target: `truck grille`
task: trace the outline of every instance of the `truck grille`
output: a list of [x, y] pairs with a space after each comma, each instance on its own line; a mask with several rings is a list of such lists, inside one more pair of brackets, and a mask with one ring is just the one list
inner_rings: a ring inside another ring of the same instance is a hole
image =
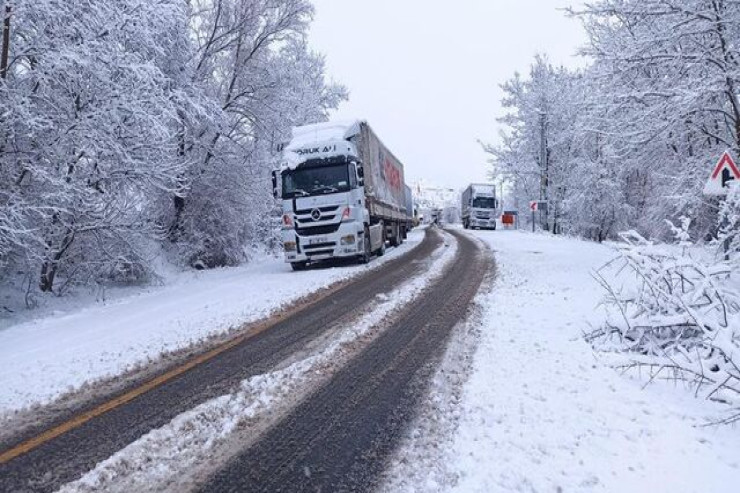
[[331, 234], [339, 230], [340, 223], [326, 225], [318, 226], [298, 227], [296, 224], [296, 231], [299, 236], [313, 236]]
[[305, 252], [307, 257], [322, 255], [330, 255], [334, 253], [333, 247], [329, 249], [314, 250], [308, 251], [308, 250]]
[[[316, 220], [309, 216], [308, 218], [304, 218], [296, 216], [296, 221], [301, 224], [305, 225], [317, 222]], [[329, 221], [333, 221], [336, 217], [336, 215], [322, 215], [320, 219], [318, 220], [321, 222]]]
[[[339, 206], [329, 206], [327, 207], [318, 207], [318, 209], [322, 214], [327, 213], [336, 213], [336, 212], [339, 208]], [[314, 209], [313, 208], [311, 209], [297, 210], [296, 209], [295, 214], [300, 215], [310, 215], [311, 213]]]
[[314, 224], [323, 226], [328, 222], [333, 222], [336, 218], [339, 211], [339, 206], [328, 206], [309, 209], [297, 210], [295, 212], [296, 227], [301, 228], [307, 228]]
[[335, 242], [326, 242], [322, 243], [318, 243], [310, 245], [304, 245], [304, 250], [309, 254], [309, 250], [324, 249], [331, 247], [333, 251], [333, 249], [336, 244]]

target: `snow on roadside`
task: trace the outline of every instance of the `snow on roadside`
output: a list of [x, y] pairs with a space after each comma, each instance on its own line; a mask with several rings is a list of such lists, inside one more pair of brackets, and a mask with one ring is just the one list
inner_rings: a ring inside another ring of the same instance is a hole
[[[740, 428], [701, 426], [722, 408], [718, 404], [696, 399], [681, 386], [658, 383], [645, 387], [645, 382], [624, 377], [599, 360], [582, 336], [583, 331], [603, 320], [604, 314], [597, 306], [604, 295], [589, 273], [615, 255], [608, 247], [572, 239], [505, 231], [475, 233], [493, 248], [499, 272], [492, 293], [483, 295], [484, 311], [471, 376], [462, 386], [462, 398], [437, 412], [446, 414], [425, 419], [441, 422], [456, 418], [456, 431], [442, 442], [453, 444], [441, 453], [429, 452], [434, 462], [417, 461], [422, 465], [406, 473], [406, 480], [393, 483], [396, 491], [437, 491], [484, 492], [507, 491], [702, 492], [735, 492], [740, 481]], [[399, 456], [414, 454], [414, 429]]]
[[421, 403], [418, 415], [410, 427], [408, 435], [390, 460], [390, 465], [381, 479], [378, 491], [390, 493], [425, 490], [436, 491], [444, 485], [453, 482], [447, 467], [449, 450], [452, 446], [454, 434], [459, 422], [460, 416], [459, 408], [462, 397], [462, 385], [469, 377], [472, 370], [474, 351], [480, 339], [480, 328], [483, 309], [482, 303], [486, 298], [490, 285], [490, 279], [485, 281], [481, 291], [474, 300], [472, 313], [468, 320], [454, 327], [444, 355], [431, 380], [427, 396]]
[[115, 376], [158, 358], [161, 354], [176, 351], [244, 324], [258, 320], [302, 297], [341, 280], [350, 278], [377, 267], [417, 246], [424, 237], [423, 229], [410, 232], [408, 241], [365, 266], [353, 265], [294, 272], [280, 259], [266, 259], [243, 267], [204, 272], [182, 279], [175, 284], [157, 288], [147, 288], [143, 292], [103, 304], [99, 304], [14, 325], [0, 330], [0, 416], [10, 420], [14, 412], [36, 405], [47, 403], [90, 382]]
[[193, 486], [193, 482], [207, 469], [215, 467], [214, 449], [231, 449], [226, 442], [238, 431], [237, 440], [246, 434], [254, 441], [257, 433], [243, 428], [250, 426], [250, 420], [275, 420], [288, 406], [293, 405], [326, 380], [382, 330], [384, 320], [392, 313], [409, 304], [432, 282], [439, 277], [454, 258], [457, 248], [456, 241], [449, 235], [445, 235], [446, 245], [439, 248], [430, 258], [430, 268], [393, 291], [379, 295], [373, 308], [349, 326], [339, 328], [323, 347], [306, 357], [274, 371], [244, 380], [235, 392], [208, 401], [178, 416], [166, 425], [147, 434], [99, 464], [80, 479], [61, 488], [61, 493], [104, 491], [110, 492], [182, 490]]

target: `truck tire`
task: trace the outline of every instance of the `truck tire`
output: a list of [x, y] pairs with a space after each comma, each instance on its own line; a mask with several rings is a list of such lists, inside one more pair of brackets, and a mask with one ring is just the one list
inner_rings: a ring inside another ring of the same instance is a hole
[[383, 234], [381, 245], [374, 253], [379, 257], [381, 257], [385, 254], [386, 248], [386, 241], [385, 234]]
[[295, 271], [302, 271], [306, 269], [308, 265], [308, 261], [303, 261], [299, 262], [291, 262], [291, 268]]
[[393, 229], [393, 231], [392, 235], [390, 239], [390, 244], [392, 247], [396, 247], [400, 245], [399, 236], [400, 238], [400, 228], [397, 224]]

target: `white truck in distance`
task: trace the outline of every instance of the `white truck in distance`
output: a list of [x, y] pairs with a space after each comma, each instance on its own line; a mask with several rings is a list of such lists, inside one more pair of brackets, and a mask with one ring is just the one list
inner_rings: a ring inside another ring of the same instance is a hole
[[496, 197], [496, 189], [495, 185], [489, 184], [471, 184], [462, 193], [461, 215], [462, 223], [464, 228], [496, 229], [499, 202]]
[[387, 239], [392, 246], [397, 246], [404, 240], [414, 211], [407, 211], [408, 198], [404, 180], [404, 167], [381, 142], [366, 122], [361, 121], [322, 123], [292, 128], [292, 139], [283, 149], [283, 163], [281, 169], [273, 172], [273, 194], [282, 198], [282, 238], [286, 259], [296, 271], [304, 269], [309, 263], [328, 259], [353, 257], [364, 263], [369, 261], [372, 254], [383, 255]]

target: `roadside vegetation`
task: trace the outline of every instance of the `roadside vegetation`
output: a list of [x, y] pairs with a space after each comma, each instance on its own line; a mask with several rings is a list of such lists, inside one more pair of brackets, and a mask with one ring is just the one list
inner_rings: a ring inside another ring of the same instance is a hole
[[96, 2], [43, 0], [5, 2], [3, 15], [10, 36], [2, 45], [4, 54], [0, 83], [0, 277], [5, 285], [26, 291], [30, 306], [38, 292], [63, 292], [68, 286], [149, 280], [156, 274], [156, 260], [164, 256], [168, 262], [202, 269], [244, 262], [249, 246], [268, 244], [273, 236], [269, 173], [275, 162], [277, 145], [287, 139], [292, 125], [325, 120], [328, 112], [347, 96], [344, 87], [325, 81], [323, 56], [309, 50], [305, 40], [314, 10], [309, 0], [162, 0], [117, 0]]
[[494, 175], [508, 180], [520, 210], [525, 210], [529, 200], [548, 200], [549, 208], [543, 215], [543, 226], [551, 231], [573, 234], [595, 240], [617, 239], [621, 231], [633, 229], [647, 238], [673, 239], [666, 221], [677, 222], [681, 216], [691, 217], [691, 238], [716, 237], [718, 201], [705, 198], [701, 192], [712, 166], [728, 148], [736, 157], [740, 151], [740, 56], [736, 48], [740, 39], [740, 4], [723, 0], [600, 0], [568, 13], [583, 22], [589, 41], [581, 50], [589, 65], [577, 71], [551, 65], [545, 55], [537, 56], [528, 75], [517, 74], [503, 85], [505, 114], [499, 120], [505, 129], [499, 144], [486, 146], [492, 160]]
[[[582, 51], [589, 65], [576, 71], [552, 66], [545, 55], [536, 58], [527, 77], [517, 74], [502, 86], [507, 113], [499, 120], [506, 126], [499, 145], [487, 145], [495, 174], [505, 178], [521, 211], [530, 200], [547, 200], [549, 209], [540, 215], [543, 228], [553, 232], [571, 234], [600, 242], [618, 239], [619, 258], [596, 274], [615, 316], [586, 336], [598, 349], [623, 354], [616, 366], [636, 371], [650, 379], [670, 379], [688, 381], [697, 395], [738, 405], [740, 386], [740, 300], [735, 279], [740, 273], [738, 253], [738, 190], [731, 191], [728, 198], [706, 197], [701, 191], [716, 161], [725, 150], [740, 158], [740, 53], [740, 4], [724, 0], [599, 0], [567, 13], [583, 22], [589, 41]], [[723, 248], [726, 239], [730, 248], [726, 257]], [[736, 411], [727, 421], [740, 419]]]
[[675, 228], [678, 245], [655, 244], [633, 231], [621, 234], [623, 242], [618, 245], [620, 256], [600, 269], [596, 276], [608, 294], [605, 302], [610, 314], [604, 325], [587, 334], [586, 338], [597, 349], [611, 354], [610, 363], [618, 369], [652, 380], [686, 382], [696, 396], [728, 404], [734, 409], [716, 421], [727, 423], [740, 422], [740, 296], [732, 273], [738, 270], [737, 262], [718, 262], [702, 248], [697, 248], [688, 236], [689, 220], [684, 220], [680, 228]]

